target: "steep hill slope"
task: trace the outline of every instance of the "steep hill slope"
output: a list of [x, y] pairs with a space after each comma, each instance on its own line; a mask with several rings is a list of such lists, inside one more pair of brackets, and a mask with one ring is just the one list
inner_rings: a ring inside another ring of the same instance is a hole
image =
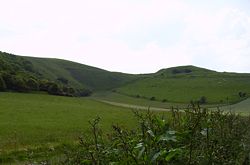
[[205, 69], [192, 66], [181, 66], [183, 67], [178, 67], [163, 69], [154, 74], [148, 75], [150, 76], [124, 86], [115, 90], [119, 93], [130, 96], [137, 97], [159, 101], [168, 102], [172, 102], [187, 103], [191, 101], [199, 101], [205, 103], [224, 103], [224, 104], [237, 102], [246, 98], [250, 92], [250, 74], [229, 73], [223, 72], [217, 72], [210, 70]]
[[61, 77], [67, 79], [74, 86], [81, 87], [85, 87], [89, 88], [93, 90], [106, 90], [121, 86], [137, 78], [137, 76], [136, 75], [120, 73], [118, 72], [111, 72], [101, 69], [69, 61], [58, 59], [41, 58], [23, 57], [32, 63], [37, 71], [43, 75], [43, 76], [53, 80], [54, 79], [55, 80]]
[[22, 75], [31, 75], [36, 78], [41, 80], [42, 79], [47, 79], [51, 81], [67, 83], [69, 85], [75, 88], [87, 88], [95, 91], [102, 90], [108, 90], [117, 87], [121, 86], [136, 79], [139, 76], [134, 75], [115, 72], [111, 72], [97, 68], [65, 60], [48, 58], [42, 58], [26, 57], [13, 55], [6, 53], [0, 52], [0, 71], [18, 72], [18, 74], [22, 73]]

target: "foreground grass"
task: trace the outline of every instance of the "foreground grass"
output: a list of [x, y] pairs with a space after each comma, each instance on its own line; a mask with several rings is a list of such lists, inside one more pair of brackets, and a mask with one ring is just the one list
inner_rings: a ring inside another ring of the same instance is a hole
[[88, 129], [88, 121], [99, 115], [103, 121], [101, 126], [104, 131], [110, 131], [111, 124], [120, 123], [131, 128], [135, 126], [135, 121], [131, 112], [131, 110], [113, 106], [85, 98], [72, 98], [55, 96], [51, 96], [43, 94], [32, 94], [10, 93], [0, 93], [0, 147], [0, 152], [11, 150], [16, 150], [28, 147], [36, 146], [41, 146], [49, 144], [60, 144], [60, 143], [76, 141], [82, 132], [86, 132]]

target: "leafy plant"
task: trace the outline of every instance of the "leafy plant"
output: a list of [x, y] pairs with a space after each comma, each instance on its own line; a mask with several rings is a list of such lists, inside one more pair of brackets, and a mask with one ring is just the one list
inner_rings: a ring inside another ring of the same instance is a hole
[[139, 129], [129, 130], [117, 125], [112, 126], [112, 133], [105, 136], [99, 128], [100, 117], [90, 122], [92, 133], [92, 137], [87, 136], [81, 137], [79, 146], [66, 154], [64, 164], [151, 164], [249, 164], [250, 145], [249, 126], [250, 122], [249, 118], [240, 116], [232, 113], [225, 113], [219, 110], [215, 111], [209, 111], [206, 109], [202, 109], [197, 105], [193, 105], [183, 112], [177, 109], [172, 109], [172, 116], [159, 116], [152, 112], [142, 113], [134, 111], [135, 116], [139, 123]]

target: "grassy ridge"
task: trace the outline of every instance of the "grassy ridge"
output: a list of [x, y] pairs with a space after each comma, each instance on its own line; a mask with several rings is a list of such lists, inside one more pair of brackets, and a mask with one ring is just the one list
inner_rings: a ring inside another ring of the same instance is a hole
[[63, 78], [68, 80], [68, 85], [78, 89], [83, 88], [88, 88], [94, 90], [94, 91], [99, 90], [107, 90], [121, 86], [136, 79], [137, 79], [137, 75], [128, 74], [116, 72], [111, 72], [101, 69], [69, 61], [65, 60], [49, 58], [39, 58], [19, 56], [14, 55], [2, 52], [0, 52], [0, 71], [17, 72], [22, 75], [30, 75], [35, 77], [40, 80], [45, 79], [57, 82], [58, 78]]
[[106, 131], [109, 131], [111, 123], [119, 123], [132, 128], [136, 125], [131, 110], [123, 108], [112, 106], [92, 100], [84, 98], [72, 98], [56, 96], [52, 96], [43, 94], [31, 94], [9, 93], [0, 93], [0, 102], [1, 106], [0, 111], [0, 146], [1, 150], [12, 149], [16, 146], [20, 147], [40, 145], [51, 143], [60, 143], [66, 141], [76, 141], [82, 132], [86, 132], [89, 127], [88, 121], [99, 115], [102, 119], [102, 123], [101, 127]]
[[[134, 83], [128, 84], [116, 90], [120, 93], [135, 97], [136, 96], [149, 99], [153, 97], [159, 101], [166, 100], [170, 102], [188, 103], [192, 100], [197, 100], [204, 95], [207, 99], [207, 102], [211, 104], [222, 103], [234, 103], [243, 99], [239, 97], [239, 92], [250, 93], [250, 74], [223, 73], [208, 70], [191, 66], [182, 67], [172, 68], [160, 71], [154, 74], [149, 77], [139, 80]], [[175, 69], [180, 71], [180, 73], [175, 73]], [[189, 70], [187, 73], [181, 71]]]
[[59, 77], [63, 77], [69, 80], [69, 81], [73, 86], [80, 87], [84, 87], [89, 88], [93, 90], [106, 90], [121, 86], [135, 79], [137, 77], [134, 75], [115, 72], [111, 72], [97, 68], [77, 63], [69, 61], [58, 59], [39, 58], [23, 57], [26, 59], [30, 61], [34, 64], [36, 70], [38, 70], [43, 76], [53, 80], [57, 79]]

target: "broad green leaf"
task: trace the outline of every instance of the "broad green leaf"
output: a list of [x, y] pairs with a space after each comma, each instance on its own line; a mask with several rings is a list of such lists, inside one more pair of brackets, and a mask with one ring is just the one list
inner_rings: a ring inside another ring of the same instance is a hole
[[167, 156], [165, 158], [166, 161], [169, 161], [177, 155], [181, 153], [181, 149], [171, 149], [173, 150], [169, 150]]

